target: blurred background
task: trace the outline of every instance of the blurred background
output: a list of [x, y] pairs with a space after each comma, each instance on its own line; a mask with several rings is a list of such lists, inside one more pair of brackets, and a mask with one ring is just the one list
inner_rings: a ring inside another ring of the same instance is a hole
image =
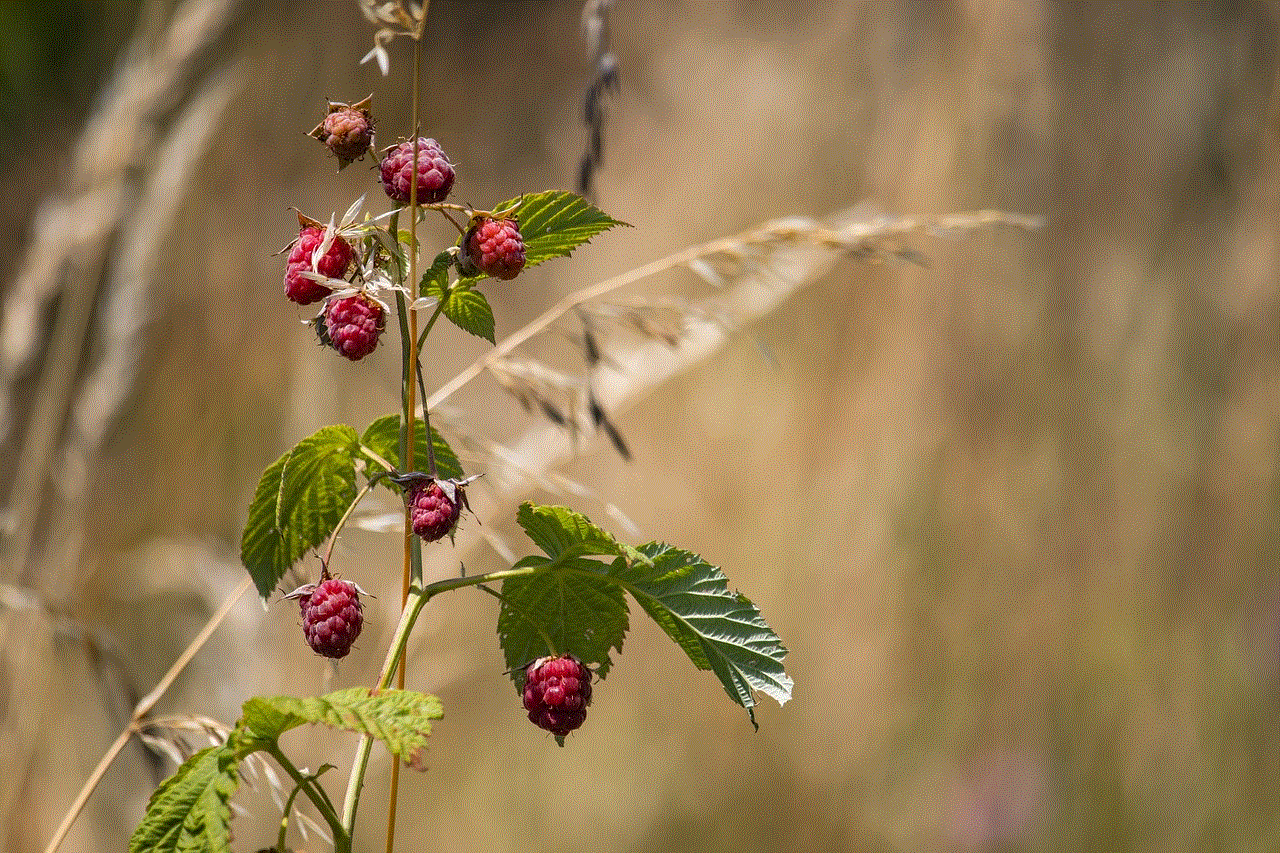
[[[577, 497], [476, 485], [484, 524], [465, 522], [456, 548], [429, 553], [428, 578], [505, 565], [486, 538], [513, 545], [514, 501], [567, 502], [631, 540], [663, 539], [700, 552], [755, 601], [788, 646], [795, 700], [757, 708], [760, 731], [653, 626], [635, 619], [622, 656], [565, 750], [525, 721], [494, 636], [495, 601], [463, 591], [432, 603], [411, 646], [410, 686], [443, 698], [426, 774], [402, 777], [398, 846], [403, 850], [1148, 851], [1280, 849], [1280, 529], [1279, 97], [1276, 4], [616, 2], [608, 20], [622, 88], [608, 103], [597, 203], [633, 225], [490, 291], [501, 338], [565, 293], [688, 246], [789, 214], [822, 217], [854, 205], [917, 216], [984, 207], [1047, 216], [1045, 228], [911, 240], [919, 262], [842, 262], [719, 350], [613, 417], [635, 455], [629, 464], [596, 438], [558, 469], [587, 493]], [[398, 404], [394, 344], [356, 366], [317, 348], [302, 310], [281, 299], [282, 248], [297, 234], [292, 205], [323, 221], [363, 193], [384, 209], [369, 160], [341, 172], [307, 133], [334, 101], [373, 95], [380, 145], [409, 134], [409, 41], [390, 45], [391, 77], [359, 63], [374, 33], [353, 2], [0, 3], [0, 92], [8, 119], [1, 155], [0, 475], [5, 485], [0, 651], [0, 839], [12, 852], [43, 850], [83, 781], [145, 695], [237, 583], [240, 526], [262, 468], [324, 423], [366, 424]], [[587, 138], [581, 99], [594, 74], [577, 2], [434, 2], [423, 59], [423, 127], [459, 165], [454, 200], [484, 207], [527, 190], [573, 186]], [[294, 606], [242, 600], [155, 711], [234, 722], [246, 697], [371, 683], [396, 620], [399, 536], [353, 529], [337, 549], [338, 570], [376, 594], [359, 647], [334, 673], [302, 643]], [[170, 763], [134, 742], [108, 772], [62, 849], [122, 849]], [[485, 377], [455, 396], [445, 417], [470, 471], [486, 459], [476, 434], [512, 446], [541, 425]], [[285, 746], [341, 795], [355, 739], [328, 731], [296, 731]], [[242, 792], [236, 849], [272, 844], [278, 814], [264, 784]], [[450, 327], [432, 338], [427, 384], [440, 386], [488, 346]], [[356, 846], [381, 849], [387, 759], [375, 750]], [[570, 325], [527, 351], [578, 372]], [[696, 288], [688, 273], [647, 281], [633, 296]], [[609, 501], [637, 527], [633, 534], [606, 511]]]

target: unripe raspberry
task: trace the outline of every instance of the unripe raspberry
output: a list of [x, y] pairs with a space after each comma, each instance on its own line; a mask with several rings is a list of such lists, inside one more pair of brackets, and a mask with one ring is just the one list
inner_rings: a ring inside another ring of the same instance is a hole
[[437, 481], [430, 480], [416, 484], [408, 489], [407, 498], [411, 511], [412, 526], [415, 533], [428, 543], [440, 540], [452, 531], [460, 516], [462, 503], [461, 486], [456, 487], [454, 500], [448, 497]]
[[517, 276], [526, 264], [525, 246], [516, 221], [512, 219], [494, 219], [486, 218], [468, 230], [462, 242], [462, 265], [464, 274], [473, 274], [469, 269], [477, 270], [498, 279], [509, 280]]
[[328, 249], [312, 267], [312, 257], [315, 251], [323, 242], [325, 229], [314, 226], [305, 226], [301, 230], [289, 254], [284, 282], [286, 297], [301, 305], [311, 304], [324, 298], [330, 293], [330, 289], [321, 283], [300, 274], [305, 271], [313, 271], [329, 278], [343, 278], [355, 255], [354, 249], [342, 237], [335, 235]]
[[532, 723], [562, 738], [583, 724], [592, 696], [591, 671], [572, 654], [555, 657], [541, 657], [526, 667], [523, 694], [523, 705]]
[[[456, 173], [435, 139], [419, 137], [417, 141], [418, 154], [417, 203], [428, 204], [441, 202], [449, 195]], [[386, 193], [394, 201], [400, 204], [409, 204], [411, 193], [414, 150], [414, 144], [408, 141], [388, 149], [380, 165], [380, 179]]]
[[354, 161], [362, 157], [369, 150], [374, 138], [374, 120], [370, 111], [372, 99], [371, 95], [356, 103], [352, 104], [329, 102], [327, 116], [308, 134], [326, 145], [339, 161], [338, 172]]
[[316, 322], [316, 329], [321, 341], [351, 361], [358, 361], [375, 350], [385, 325], [385, 311], [380, 303], [360, 293], [330, 302]]
[[309, 645], [316, 653], [334, 659], [345, 657], [362, 630], [363, 624], [362, 606], [359, 597], [359, 591], [354, 583], [329, 577], [314, 588], [309, 594], [304, 594], [299, 598], [304, 634]]
[[317, 136], [341, 162], [341, 167], [362, 157], [368, 150], [373, 140], [373, 121], [368, 111], [351, 107], [341, 107], [330, 113], [323, 121]]

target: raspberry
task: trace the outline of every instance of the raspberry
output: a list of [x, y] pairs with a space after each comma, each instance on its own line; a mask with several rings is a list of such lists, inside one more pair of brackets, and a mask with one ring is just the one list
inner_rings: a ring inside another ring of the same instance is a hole
[[[419, 137], [417, 141], [418, 155], [417, 203], [428, 204], [441, 202], [449, 195], [456, 173], [435, 139]], [[398, 204], [409, 204], [410, 198], [414, 145], [407, 141], [388, 149], [380, 165], [380, 180], [388, 196]]]
[[309, 593], [302, 594], [299, 599], [304, 634], [310, 647], [317, 653], [333, 659], [339, 659], [346, 656], [360, 633], [363, 625], [362, 605], [359, 599], [359, 591], [355, 584], [334, 578], [324, 580]]
[[329, 248], [312, 268], [312, 257], [316, 249], [324, 241], [324, 228], [308, 226], [301, 229], [289, 255], [284, 281], [286, 297], [302, 306], [324, 299], [330, 293], [330, 289], [321, 283], [300, 274], [305, 271], [313, 271], [330, 278], [342, 278], [355, 256], [353, 248], [341, 237], [335, 235]]
[[407, 499], [411, 509], [412, 525], [415, 533], [427, 542], [438, 541], [451, 532], [459, 519], [463, 499], [460, 485], [456, 487], [454, 499], [450, 500], [437, 481], [429, 480], [414, 485], [409, 489]]
[[517, 276], [525, 264], [525, 247], [515, 219], [485, 219], [469, 229], [463, 241], [464, 271], [469, 266], [492, 277], [503, 280], [510, 280]]
[[570, 654], [557, 657], [541, 657], [526, 667], [523, 694], [523, 704], [531, 722], [561, 738], [582, 725], [592, 696], [591, 673], [583, 663]]
[[357, 294], [330, 302], [316, 322], [317, 331], [322, 342], [350, 360], [358, 361], [375, 350], [384, 327], [385, 310], [378, 302], [362, 294]]
[[359, 159], [367, 152], [373, 140], [373, 122], [369, 111], [353, 107], [335, 105], [333, 111], [328, 114], [319, 127], [316, 137], [330, 149], [340, 162], [339, 170], [353, 161]]

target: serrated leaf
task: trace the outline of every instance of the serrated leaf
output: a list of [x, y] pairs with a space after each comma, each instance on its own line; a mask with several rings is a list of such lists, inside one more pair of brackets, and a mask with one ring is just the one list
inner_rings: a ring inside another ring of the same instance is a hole
[[241, 543], [241, 559], [254, 581], [261, 599], [266, 602], [289, 567], [310, 549], [319, 546], [332, 532], [355, 496], [355, 460], [360, 443], [353, 428], [343, 425], [325, 427], [303, 440], [269, 467], [260, 480], [250, 507]]
[[448, 280], [449, 269], [452, 264], [452, 257], [448, 251], [441, 251], [435, 258], [430, 268], [426, 270], [420, 280], [418, 290], [419, 296], [430, 297], [439, 299], [443, 296]]
[[518, 690], [523, 686], [523, 667], [536, 658], [550, 653], [548, 638], [558, 654], [572, 653], [595, 670], [602, 679], [611, 667], [610, 649], [621, 650], [629, 622], [629, 614], [623, 590], [615, 580], [605, 575], [606, 565], [590, 559], [575, 559], [556, 564], [543, 560], [544, 570], [532, 575], [507, 579], [501, 587], [502, 605], [498, 622], [498, 634], [506, 661]]
[[518, 510], [517, 521], [533, 542], [555, 561], [582, 556], [621, 556], [630, 561], [650, 562], [649, 557], [632, 547], [619, 542], [610, 534], [595, 525], [583, 515], [562, 506], [547, 506], [524, 502]]
[[230, 850], [230, 798], [238, 786], [237, 757], [230, 747], [223, 745], [208, 748], [194, 754], [151, 795], [145, 815], [130, 840], [129, 853], [159, 853], [197, 851], [205, 853], [222, 853]]
[[460, 328], [491, 343], [495, 343], [495, 322], [491, 307], [482, 293], [471, 288], [460, 285], [456, 285], [448, 291], [443, 303], [442, 314]]
[[614, 219], [592, 205], [580, 196], [566, 191], [554, 190], [528, 194], [495, 206], [496, 212], [516, 208], [509, 215], [517, 219], [521, 236], [525, 246], [526, 269], [553, 258], [569, 256], [575, 248], [587, 242], [593, 237], [611, 228], [627, 224]]
[[382, 742], [390, 752], [415, 769], [424, 770], [426, 745], [432, 722], [443, 717], [442, 705], [437, 697], [412, 691], [388, 689], [375, 694], [368, 687], [354, 687], [333, 692], [320, 697], [256, 697], [244, 703], [242, 724], [257, 737], [274, 740], [286, 731], [304, 724], [322, 724], [347, 731], [368, 735]]
[[[360, 440], [363, 447], [367, 448], [400, 470], [399, 439], [401, 419], [399, 414], [390, 414], [377, 419], [365, 431]], [[458, 458], [437, 430], [432, 428], [432, 442], [439, 477], [443, 479], [463, 479], [465, 475]], [[428, 463], [426, 432], [423, 421], [418, 418], [414, 432], [414, 465], [418, 471], [425, 470]], [[383, 470], [382, 466], [362, 451], [373, 471]], [[391, 488], [398, 488], [389, 480], [384, 479], [380, 482]]]
[[699, 555], [658, 543], [648, 543], [638, 549], [652, 559], [651, 565], [615, 561], [608, 573], [622, 583], [640, 605], [685, 651], [698, 669], [712, 669], [731, 698], [747, 710], [754, 726], [755, 690], [783, 704], [791, 698], [793, 682], [781, 665], [787, 651], [750, 599], [729, 590], [726, 578], [719, 568], [705, 562]]

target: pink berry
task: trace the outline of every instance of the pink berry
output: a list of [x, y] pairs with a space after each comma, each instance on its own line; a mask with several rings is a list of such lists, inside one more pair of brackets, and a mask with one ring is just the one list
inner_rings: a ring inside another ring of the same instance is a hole
[[326, 297], [331, 291], [326, 285], [300, 274], [305, 271], [315, 272], [329, 278], [343, 278], [355, 255], [354, 249], [341, 236], [335, 236], [325, 254], [321, 256], [313, 267], [311, 258], [324, 239], [324, 229], [316, 226], [306, 226], [301, 229], [288, 257], [286, 274], [284, 279], [286, 296], [296, 303], [303, 305], [314, 303]]
[[591, 673], [583, 663], [571, 655], [539, 658], [526, 667], [523, 694], [523, 704], [531, 722], [561, 738], [581, 726], [592, 697]]
[[315, 587], [310, 593], [300, 596], [299, 601], [305, 637], [310, 647], [317, 653], [333, 659], [340, 659], [347, 655], [363, 627], [362, 605], [359, 598], [359, 591], [355, 584], [334, 578], [328, 578]]
[[[417, 203], [428, 204], [441, 202], [448, 196], [454, 182], [455, 172], [436, 140], [419, 137], [416, 142], [418, 150]], [[410, 200], [414, 150], [414, 144], [408, 141], [388, 149], [380, 165], [380, 179], [386, 193], [394, 201], [400, 204], [408, 204]]]
[[450, 533], [460, 517], [462, 501], [461, 486], [456, 487], [455, 497], [452, 501], [436, 481], [424, 481], [411, 487], [408, 492], [407, 499], [411, 509], [412, 525], [415, 533], [427, 542], [437, 541]]
[[463, 241], [464, 259], [464, 269], [467, 264], [479, 271], [498, 279], [509, 280], [517, 276], [524, 267], [526, 259], [525, 246], [516, 221], [512, 219], [484, 219], [468, 231]]
[[324, 135], [321, 139], [337, 158], [345, 164], [361, 158], [368, 150], [373, 140], [373, 124], [368, 112], [347, 107], [334, 111], [326, 117], [321, 126]]
[[357, 361], [373, 352], [385, 327], [385, 311], [380, 303], [360, 293], [330, 302], [316, 324], [320, 340], [351, 361]]

